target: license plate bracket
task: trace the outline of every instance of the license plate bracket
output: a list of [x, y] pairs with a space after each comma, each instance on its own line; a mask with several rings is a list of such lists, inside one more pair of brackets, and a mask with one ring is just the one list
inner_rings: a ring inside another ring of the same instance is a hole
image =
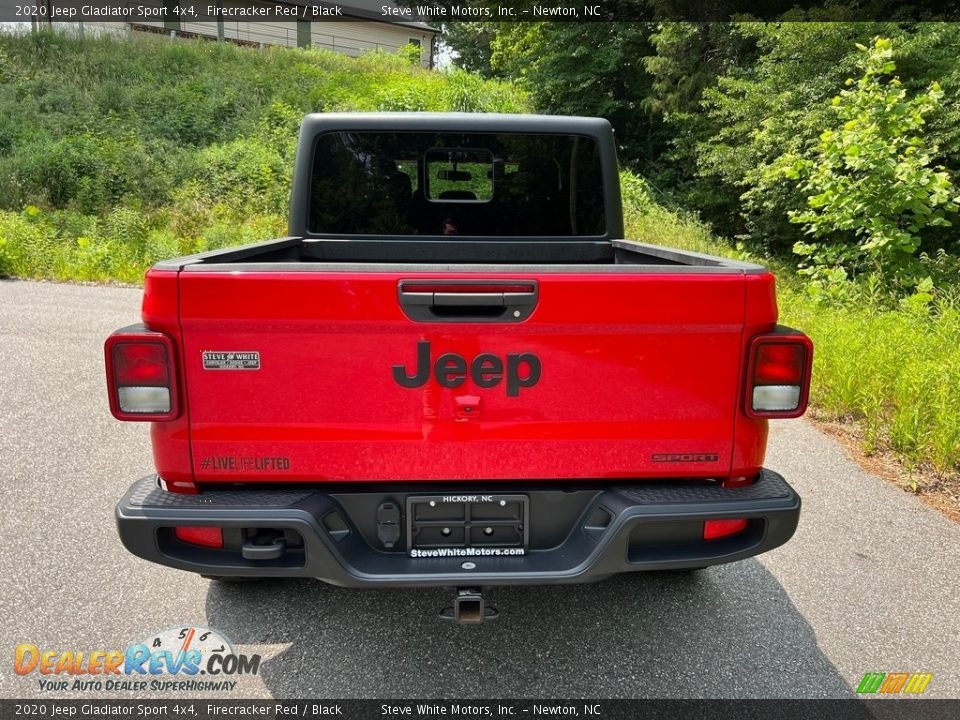
[[408, 496], [406, 502], [406, 534], [408, 551], [415, 557], [429, 557], [523, 555], [528, 550], [529, 532], [529, 497], [520, 494], [453, 493], [444, 495]]

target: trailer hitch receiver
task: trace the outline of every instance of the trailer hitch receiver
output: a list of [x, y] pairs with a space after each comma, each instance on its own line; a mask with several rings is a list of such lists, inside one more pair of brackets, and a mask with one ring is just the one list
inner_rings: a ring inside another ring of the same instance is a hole
[[481, 624], [485, 621], [496, 619], [499, 615], [498, 611], [494, 608], [486, 605], [481, 588], [458, 588], [452, 607], [443, 608], [440, 615], [442, 619], [453, 620], [459, 624], [470, 625]]

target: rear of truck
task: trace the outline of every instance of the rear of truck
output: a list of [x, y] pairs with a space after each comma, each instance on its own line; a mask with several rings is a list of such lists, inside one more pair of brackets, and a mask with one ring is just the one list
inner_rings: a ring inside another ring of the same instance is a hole
[[116, 508], [121, 539], [132, 552], [152, 561], [213, 576], [307, 576], [346, 586], [401, 585], [455, 586], [588, 581], [627, 571], [702, 567], [752, 556], [787, 542], [796, 528], [801, 500], [780, 475], [763, 467], [768, 420], [804, 413], [813, 348], [804, 334], [778, 326], [773, 276], [761, 267], [625, 242], [610, 127], [600, 120], [488, 116], [309, 116], [302, 129], [293, 194], [290, 237], [255, 246], [160, 263], [146, 277], [142, 322], [108, 338], [106, 356], [111, 409], [120, 420], [150, 421], [156, 472], [134, 484]]

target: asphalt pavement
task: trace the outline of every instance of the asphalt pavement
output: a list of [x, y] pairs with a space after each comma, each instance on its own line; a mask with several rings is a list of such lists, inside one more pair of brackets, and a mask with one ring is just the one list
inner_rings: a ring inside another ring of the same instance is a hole
[[[438, 611], [452, 599], [449, 590], [348, 590], [308, 581], [271, 581], [227, 586], [142, 561], [127, 553], [116, 536], [112, 508], [129, 483], [152, 470], [148, 427], [112, 420], [106, 401], [101, 342], [112, 330], [139, 320], [140, 290], [0, 280], [0, 538], [0, 698], [41, 696], [36, 673], [20, 677], [11, 670], [14, 647], [21, 642], [59, 650], [121, 649], [165, 628], [195, 625], [218, 629], [242, 651], [264, 656], [259, 675], [240, 678], [234, 697], [433, 697], [437, 698], [664, 697], [849, 697], [865, 672], [933, 672], [926, 696], [960, 698], [960, 527], [908, 494], [858, 468], [835, 442], [801, 420], [772, 425], [767, 465], [783, 474], [802, 495], [804, 506], [797, 535], [784, 546], [761, 557], [688, 575], [667, 572], [625, 576], [591, 585], [495, 588], [487, 594], [502, 616], [481, 627], [461, 627], [439, 620]], [[79, 691], [55, 697], [96, 697]]]

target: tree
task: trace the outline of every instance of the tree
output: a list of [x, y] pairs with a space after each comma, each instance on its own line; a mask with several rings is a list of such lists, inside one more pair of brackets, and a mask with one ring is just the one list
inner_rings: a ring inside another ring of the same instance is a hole
[[[869, 44], [877, 35], [893, 39], [904, 86], [908, 92], [925, 90], [933, 80], [940, 80], [945, 94], [940, 111], [930, 118], [929, 134], [939, 142], [934, 164], [942, 164], [954, 172], [960, 171], [960, 67], [955, 49], [960, 41], [960, 23], [857, 23], [811, 22], [737, 23], [710, 29], [710, 36], [696, 26], [684, 32], [671, 27], [663, 40], [654, 36], [658, 59], [652, 69], [659, 81], [665, 63], [668, 80], [713, 62], [713, 78], [700, 71], [701, 96], [694, 106], [682, 101], [667, 109], [667, 127], [672, 138], [667, 175], [657, 184], [674, 186], [682, 203], [699, 211], [704, 219], [723, 234], [741, 238], [776, 253], [789, 253], [803, 229], [789, 221], [788, 211], [806, 204], [798, 184], [787, 180], [778, 169], [782, 155], [806, 157], [815, 150], [821, 130], [833, 121], [830, 100], [846, 78], [856, 73], [861, 53], [855, 43]], [[933, 252], [953, 241], [942, 228], [928, 227], [923, 233], [923, 249]], [[696, 54], [706, 58], [701, 64], [693, 60]]]
[[456, 53], [453, 62], [456, 66], [488, 78], [498, 77], [504, 75], [496, 71], [491, 65], [492, 44], [502, 23], [476, 21], [478, 22], [453, 22], [441, 24], [441, 37], [444, 44]]
[[893, 45], [889, 39], [877, 38], [870, 47], [858, 45], [862, 75], [858, 81], [847, 79], [845, 88], [830, 103], [836, 121], [821, 133], [815, 152], [808, 158], [786, 156], [783, 160], [785, 176], [799, 182], [806, 199], [806, 208], [789, 213], [792, 222], [802, 224], [809, 235], [822, 241], [822, 246], [798, 241], [794, 251], [812, 260], [808, 273], [815, 274], [826, 265], [834, 265], [853, 272], [865, 268], [908, 285], [912, 284], [915, 257], [924, 228], [949, 225], [948, 214], [957, 212], [960, 199], [946, 169], [933, 163], [938, 149], [926, 131], [927, 117], [937, 109], [944, 95], [937, 81], [911, 98], [894, 72]]
[[493, 42], [492, 68], [517, 82], [530, 93], [538, 110], [552, 114], [590, 115], [607, 118], [615, 128], [622, 160], [647, 172], [659, 159], [666, 146], [666, 138], [660, 113], [644, 103], [652, 91], [653, 77], [644, 69], [642, 59], [654, 52], [649, 37], [655, 26], [649, 23], [591, 23], [557, 22], [525, 23], [502, 23]]
[[867, 41], [877, 33], [877, 26], [865, 24], [803, 22], [774, 24], [740, 23], [731, 26], [732, 44], [753, 46], [722, 68], [714, 84], [704, 89], [698, 112], [691, 119], [681, 118], [686, 153], [693, 156], [676, 160], [696, 172], [685, 189], [684, 200], [702, 211], [704, 219], [721, 232], [774, 252], [788, 252], [801, 233], [798, 227], [790, 223], [786, 212], [805, 201], [797, 186], [772, 170], [784, 154], [805, 154], [829, 119], [829, 100], [846, 77], [855, 70], [854, 43]]

